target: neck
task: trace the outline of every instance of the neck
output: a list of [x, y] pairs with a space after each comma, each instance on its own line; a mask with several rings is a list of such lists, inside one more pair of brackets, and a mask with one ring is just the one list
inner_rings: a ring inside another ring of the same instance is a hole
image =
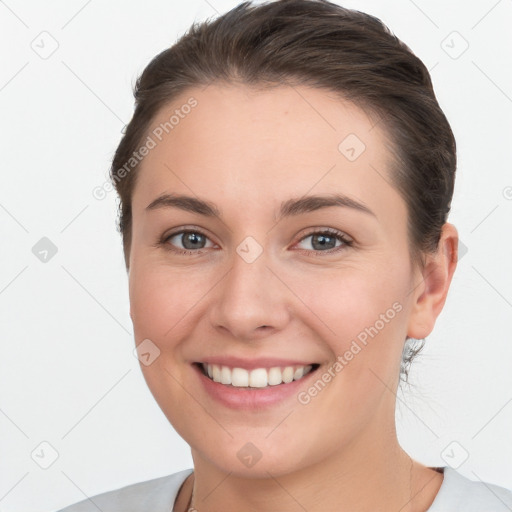
[[326, 510], [372, 512], [376, 510], [396, 510], [402, 512], [413, 512], [412, 496], [415, 492], [411, 486], [411, 459], [399, 446], [394, 427], [384, 434], [381, 426], [380, 432], [377, 428], [369, 428], [347, 447], [314, 464], [291, 473], [275, 476], [268, 472], [269, 478], [250, 478], [223, 471], [193, 451], [194, 465], [194, 499], [192, 505], [199, 512], [209, 512], [213, 510], [239, 510], [264, 512], [278, 510], [283, 512], [296, 511], [301, 508], [310, 512], [318, 512]]

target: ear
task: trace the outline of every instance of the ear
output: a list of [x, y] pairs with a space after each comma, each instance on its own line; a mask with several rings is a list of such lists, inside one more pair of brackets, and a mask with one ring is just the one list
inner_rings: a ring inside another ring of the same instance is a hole
[[458, 257], [458, 233], [454, 225], [446, 222], [443, 226], [437, 252], [427, 256], [425, 268], [416, 272], [414, 282], [413, 299], [407, 334], [410, 338], [422, 339], [429, 335], [433, 330], [435, 322], [445, 303], [452, 278], [457, 265]]

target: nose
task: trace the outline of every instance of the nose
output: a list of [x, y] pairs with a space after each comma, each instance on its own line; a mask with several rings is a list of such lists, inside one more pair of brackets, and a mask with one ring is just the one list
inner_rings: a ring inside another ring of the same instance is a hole
[[210, 319], [213, 326], [216, 330], [227, 332], [234, 338], [241, 341], [251, 341], [266, 337], [283, 329], [290, 320], [291, 300], [291, 293], [270, 267], [265, 251], [254, 261], [249, 263], [237, 254], [234, 255], [232, 267], [216, 286], [216, 292], [211, 303]]

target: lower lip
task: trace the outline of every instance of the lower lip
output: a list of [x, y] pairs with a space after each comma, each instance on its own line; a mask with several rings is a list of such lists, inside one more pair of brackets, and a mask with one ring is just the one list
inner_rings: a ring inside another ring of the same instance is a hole
[[229, 408], [243, 410], [252, 410], [265, 408], [274, 405], [278, 404], [291, 397], [296, 397], [298, 393], [310, 379], [311, 375], [316, 374], [316, 370], [310, 372], [304, 377], [298, 380], [287, 383], [262, 388], [236, 387], [215, 382], [205, 375], [197, 364], [192, 365], [198, 376], [206, 392], [213, 398]]

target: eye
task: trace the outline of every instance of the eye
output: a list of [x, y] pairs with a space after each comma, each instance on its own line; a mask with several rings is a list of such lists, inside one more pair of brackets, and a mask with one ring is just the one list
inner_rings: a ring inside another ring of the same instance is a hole
[[[216, 246], [205, 234], [196, 229], [188, 229], [179, 231], [163, 237], [156, 245], [162, 246], [167, 250], [183, 255], [194, 255], [202, 254], [202, 249], [207, 249]], [[311, 231], [298, 242], [298, 246], [303, 244], [309, 247], [301, 247], [300, 250], [317, 255], [320, 253], [331, 253], [340, 251], [352, 246], [353, 241], [340, 231], [330, 228], [327, 228], [319, 230]], [[306, 242], [309, 238], [310, 242]]]
[[[301, 239], [298, 245], [303, 244], [309, 247], [302, 247], [303, 251], [317, 253], [321, 252], [328, 253], [337, 252], [351, 246], [354, 242], [343, 233], [327, 227], [326, 229], [313, 231], [309, 233]], [[305, 242], [309, 239], [309, 242]], [[340, 243], [336, 245], [338, 241]]]
[[[203, 233], [197, 230], [183, 230], [166, 236], [161, 240], [160, 244], [170, 250], [180, 254], [200, 254], [202, 253], [201, 249], [209, 248], [214, 246], [213, 242]], [[209, 241], [211, 245], [207, 245]]]

